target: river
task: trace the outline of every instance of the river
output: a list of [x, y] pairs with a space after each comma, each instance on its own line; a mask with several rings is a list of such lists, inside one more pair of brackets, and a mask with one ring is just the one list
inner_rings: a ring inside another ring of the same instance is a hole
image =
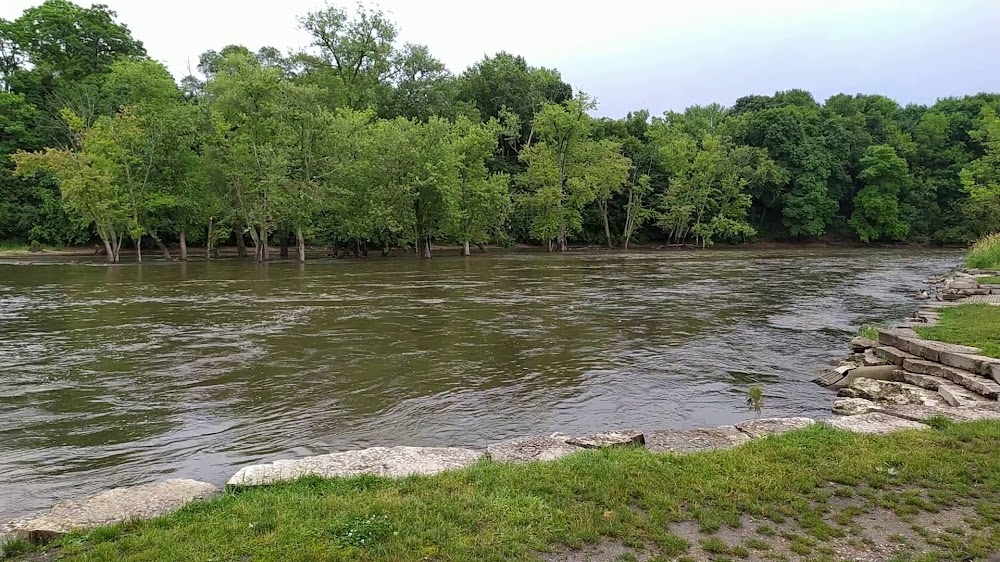
[[861, 324], [900, 319], [917, 307], [912, 295], [925, 277], [957, 265], [961, 255], [949, 251], [753, 249], [749, 250], [612, 253], [503, 253], [469, 258], [329, 260], [261, 265], [242, 260], [181, 263], [0, 265], [0, 521], [42, 509], [60, 500], [169, 477], [188, 477], [221, 484], [240, 466], [260, 461], [379, 445], [485, 446], [488, 442], [529, 434], [576, 433], [631, 427], [644, 430], [717, 425], [753, 417], [744, 406], [748, 386], [760, 382], [765, 392], [764, 416], [828, 416], [832, 394], [810, 382], [819, 369], [845, 354], [847, 337]]

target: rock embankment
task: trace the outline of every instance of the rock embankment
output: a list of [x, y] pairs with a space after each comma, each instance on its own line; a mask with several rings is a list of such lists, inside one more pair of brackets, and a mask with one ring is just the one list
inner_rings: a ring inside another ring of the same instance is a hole
[[908, 427], [938, 417], [959, 421], [1000, 418], [1000, 359], [982, 356], [977, 348], [922, 339], [912, 328], [933, 325], [939, 321], [941, 308], [966, 303], [1000, 304], [1000, 286], [980, 284], [976, 279], [997, 273], [975, 270], [960, 270], [946, 277], [930, 280], [935, 286], [936, 301], [923, 306], [909, 319], [890, 328], [879, 330], [877, 340], [856, 337], [850, 344], [853, 356], [840, 367], [818, 378], [815, 382], [839, 389], [832, 413], [851, 418], [831, 421], [834, 426], [857, 423], [859, 418], [888, 423], [892, 417], [897, 427]]
[[[557, 433], [547, 436], [522, 437], [489, 444], [484, 452], [462, 448], [404, 447], [379, 447], [278, 461], [244, 467], [228, 480], [227, 486], [238, 488], [275, 484], [309, 475], [324, 477], [348, 477], [366, 474], [387, 477], [434, 474], [468, 466], [488, 456], [493, 462], [519, 463], [554, 460], [580, 451], [609, 447], [644, 446], [653, 451], [681, 453], [726, 449], [758, 438], [803, 428], [816, 422], [808, 418], [767, 418], [750, 420], [739, 424], [705, 429], [667, 429], [644, 433], [638, 430], [610, 431], [578, 436]], [[48, 514], [18, 520], [0, 528], [0, 540], [5, 534], [43, 543], [67, 532], [127, 521], [152, 518], [179, 509], [191, 501], [208, 498], [222, 492], [216, 486], [202, 482], [175, 479], [127, 488], [117, 488], [91, 497], [59, 503]]]

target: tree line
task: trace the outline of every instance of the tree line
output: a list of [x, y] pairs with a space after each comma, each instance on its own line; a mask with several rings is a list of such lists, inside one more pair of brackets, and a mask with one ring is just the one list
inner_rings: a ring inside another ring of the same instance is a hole
[[49, 0], [0, 25], [0, 240], [66, 246], [99, 241], [110, 262], [119, 262], [123, 246], [153, 247], [172, 258], [168, 244], [178, 244], [181, 259], [187, 259], [189, 241], [206, 247], [206, 258], [222, 243], [264, 262], [275, 243], [304, 261], [307, 244], [359, 254], [405, 247], [430, 258], [433, 243], [456, 243], [467, 256], [472, 245], [538, 243], [555, 252], [574, 242], [624, 247], [649, 241], [699, 245], [766, 240], [851, 240], [869, 243], [963, 244], [1000, 227], [1000, 95], [984, 93], [940, 100], [932, 106], [902, 105], [881, 95], [834, 95], [821, 104], [802, 89], [742, 97], [730, 107], [712, 104], [654, 116], [642, 109], [621, 118], [594, 118], [595, 100], [564, 82], [557, 70], [529, 65], [523, 58], [501, 51], [454, 75], [422, 45], [398, 43], [396, 24], [377, 9], [327, 7], [299, 18], [312, 43], [294, 52], [233, 46], [201, 54], [196, 70], [177, 83], [105, 5], [82, 7], [65, 0]]

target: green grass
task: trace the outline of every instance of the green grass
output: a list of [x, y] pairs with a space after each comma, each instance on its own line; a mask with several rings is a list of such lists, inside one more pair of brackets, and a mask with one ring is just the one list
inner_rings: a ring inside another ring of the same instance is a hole
[[866, 324], [859, 328], [857, 335], [861, 337], [866, 338], [873, 341], [878, 341], [878, 336], [879, 326]]
[[995, 233], [984, 237], [975, 243], [968, 252], [966, 260], [966, 267], [982, 269], [1000, 269], [1000, 233]]
[[991, 276], [989, 277], [979, 277], [976, 279], [977, 283], [982, 284], [1000, 284], [1000, 276]]
[[941, 310], [940, 322], [934, 326], [914, 328], [922, 338], [976, 347], [980, 349], [983, 355], [1000, 358], [1000, 306], [976, 304], [948, 307]]
[[[684, 521], [726, 529], [740, 525], [741, 516], [782, 521], [786, 529], [795, 529], [795, 552], [817, 552], [831, 535], [833, 510], [822, 505], [843, 488], [865, 489], [853, 499], [898, 509], [929, 509], [927, 502], [908, 503], [907, 489], [934, 490], [940, 503], [972, 499], [984, 505], [977, 520], [983, 531], [947, 539], [956, 557], [983, 557], [988, 554], [983, 537], [1000, 538], [1000, 422], [980, 422], [881, 436], [855, 435], [819, 425], [776, 438], [759, 440], [732, 450], [681, 456], [651, 453], [640, 448], [582, 452], [554, 462], [514, 465], [483, 461], [461, 471], [395, 480], [372, 477], [333, 479], [306, 478], [287, 484], [231, 492], [152, 521], [128, 523], [62, 538], [54, 544], [61, 560], [73, 562], [117, 561], [246, 560], [476, 561], [534, 560], [540, 552], [562, 551], [606, 541], [645, 545], [674, 557], [690, 553], [687, 543], [670, 533], [670, 523]], [[707, 537], [698, 543], [733, 558], [745, 557], [760, 544], [724, 545]], [[761, 524], [756, 530], [765, 537], [776, 529]]]

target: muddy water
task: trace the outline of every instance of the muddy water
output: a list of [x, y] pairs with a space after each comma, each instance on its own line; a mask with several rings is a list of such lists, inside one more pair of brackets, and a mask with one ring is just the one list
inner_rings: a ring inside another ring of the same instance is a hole
[[242, 464], [375, 445], [472, 445], [526, 434], [591, 431], [627, 427], [646, 429], [724, 424], [746, 419], [745, 392], [751, 383], [764, 385], [766, 415], [828, 415], [831, 395], [810, 382], [820, 367], [844, 354], [845, 336], [861, 324], [902, 318], [917, 306], [909, 296], [927, 274], [946, 271], [960, 256], [950, 252], [755, 250], [616, 254], [504, 254], [469, 258], [337, 260], [259, 265], [242, 261], [130, 265], [0, 265], [0, 520], [44, 508], [58, 500], [177, 475], [221, 483]]

